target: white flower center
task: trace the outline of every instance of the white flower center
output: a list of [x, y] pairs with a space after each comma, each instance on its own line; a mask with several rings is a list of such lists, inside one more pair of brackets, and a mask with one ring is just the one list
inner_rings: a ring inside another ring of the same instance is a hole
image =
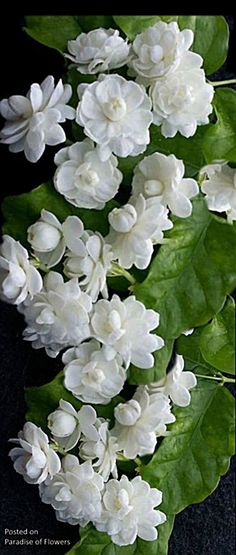
[[94, 385], [99, 384], [103, 382], [105, 378], [104, 372], [94, 364], [88, 364], [87, 367], [87, 372], [84, 376], [83, 379], [83, 383], [89, 385]]
[[163, 57], [163, 50], [161, 46], [160, 45], [156, 45], [152, 47], [150, 53], [150, 58], [153, 63], [158, 63]]
[[76, 187], [85, 186], [95, 187], [98, 183], [99, 181], [99, 177], [96, 171], [90, 169], [90, 164], [84, 163], [77, 170], [75, 176], [75, 185]]
[[109, 222], [115, 231], [123, 233], [126, 233], [130, 231], [135, 224], [137, 220], [137, 214], [135, 209], [132, 205], [128, 204], [122, 208], [117, 208], [113, 209], [111, 213], [109, 215]]
[[62, 487], [59, 491], [57, 495], [55, 496], [55, 500], [60, 502], [61, 501], [70, 501], [71, 499], [71, 493], [68, 488], [69, 487]]
[[127, 492], [125, 489], [121, 489], [119, 492], [117, 497], [115, 501], [115, 507], [118, 509], [120, 509], [124, 507], [128, 507], [129, 503], [129, 497]]
[[121, 325], [121, 321], [119, 313], [115, 310], [112, 310], [109, 315], [106, 324], [106, 331], [109, 333], [118, 329], [120, 329]]
[[133, 400], [126, 402], [128, 403], [120, 404], [115, 408], [115, 417], [116, 419], [121, 425], [126, 426], [133, 426], [137, 421], [141, 415], [141, 408], [138, 402], [137, 401], [132, 399]]
[[105, 102], [103, 105], [103, 110], [106, 117], [112, 121], [116, 121], [120, 120], [125, 116], [126, 112], [126, 104], [123, 98], [119, 97], [112, 97], [109, 102]]
[[145, 181], [144, 185], [144, 189], [145, 193], [149, 196], [157, 196], [162, 194], [164, 189], [164, 185], [158, 180], [152, 179], [154, 180], [149, 180]]

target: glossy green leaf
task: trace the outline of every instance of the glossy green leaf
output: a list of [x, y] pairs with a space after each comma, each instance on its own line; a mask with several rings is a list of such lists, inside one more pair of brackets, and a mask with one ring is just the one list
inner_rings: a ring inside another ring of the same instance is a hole
[[185, 166], [185, 174], [187, 177], [191, 177], [195, 175], [199, 172], [199, 169], [205, 165], [206, 161], [203, 154], [202, 148], [202, 144], [206, 131], [209, 126], [198, 127], [197, 131], [193, 137], [187, 139], [178, 133], [174, 138], [166, 139], [161, 133], [160, 128], [151, 124], [151, 140], [145, 152], [141, 155], [134, 157], [130, 156], [119, 160], [119, 168], [124, 175], [124, 183], [127, 184], [131, 183], [134, 168], [143, 158], [156, 152], [160, 152], [166, 155], [173, 154], [184, 162]]
[[216, 374], [216, 370], [214, 367], [207, 363], [202, 354], [200, 348], [200, 339], [202, 331], [206, 326], [203, 326], [195, 329], [194, 333], [188, 336], [181, 335], [176, 342], [175, 347], [176, 352], [184, 357], [184, 366], [185, 370], [189, 370], [197, 374], [207, 375], [211, 376]]
[[80, 529], [81, 539], [66, 555], [148, 555], [167, 555], [168, 551], [168, 540], [172, 530], [174, 521], [174, 517], [171, 515], [166, 523], [158, 527], [158, 533], [159, 537], [156, 541], [150, 542], [145, 541], [138, 538], [132, 545], [120, 547], [112, 543], [111, 539], [107, 534], [96, 531], [90, 524], [83, 529]]
[[203, 152], [208, 163], [218, 159], [224, 159], [232, 162], [236, 162], [236, 91], [226, 87], [222, 88], [216, 89], [213, 102], [217, 118], [217, 123], [209, 125], [203, 140]]
[[225, 295], [233, 290], [236, 284], [236, 260], [234, 254], [236, 246], [236, 228], [209, 212], [203, 198], [198, 198], [193, 201], [193, 212], [190, 218], [182, 219], [174, 218], [174, 227], [165, 235], [169, 238], [167, 243], [161, 246], [151, 265], [148, 277], [140, 284], [134, 286], [134, 292], [137, 298], [148, 308], [152, 308], [160, 313], [160, 324], [158, 331], [165, 339], [178, 337], [184, 330], [205, 324], [218, 312], [224, 303]]
[[81, 30], [77, 16], [69, 15], [70, 16], [59, 15], [55, 16], [49, 15], [30, 15], [25, 17], [26, 26], [23, 28], [29, 36], [39, 42], [45, 45], [59, 50], [63, 52], [67, 51], [67, 44], [68, 40], [74, 39], [80, 34]]
[[114, 28], [114, 22], [112, 16], [108, 15], [87, 15], [89, 16], [83, 15], [78, 15], [77, 18], [82, 30], [83, 31], [87, 33], [91, 30], [99, 28]]
[[67, 202], [62, 195], [57, 192], [51, 183], [46, 183], [34, 189], [30, 192], [15, 196], [6, 197], [3, 202], [2, 207], [3, 218], [4, 218], [3, 232], [12, 236], [23, 244], [26, 244], [27, 228], [39, 218], [42, 208], [52, 212], [57, 216], [59, 220], [63, 222], [68, 215], [75, 215], [80, 217], [84, 224], [85, 228], [99, 231], [106, 236], [109, 227], [107, 217], [108, 213], [117, 205], [116, 201], [112, 201], [108, 202], [103, 210], [80, 209]]
[[[42, 386], [26, 388], [25, 393], [25, 399], [27, 407], [26, 420], [33, 422], [38, 426], [39, 426], [46, 430], [47, 428], [47, 416], [57, 408], [61, 398], [69, 402], [78, 410], [82, 406], [82, 402], [75, 398], [70, 392], [66, 390], [63, 384], [64, 380], [64, 375], [62, 370], [52, 381]], [[113, 420], [114, 407], [123, 400], [119, 396], [113, 398], [111, 402], [107, 405], [94, 405], [98, 415]]]
[[131, 41], [136, 37], [136, 35], [144, 31], [149, 27], [154, 26], [160, 19], [168, 23], [177, 20], [179, 16], [175, 16], [167, 15], [168, 16], [160, 15], [152, 15], [154, 16], [146, 15], [148, 16], [142, 15], [126, 15], [122, 16], [112, 16], [115, 22], [120, 28], [127, 36]]
[[137, 34], [143, 32], [147, 28], [151, 26], [155, 25], [156, 22], [160, 20], [160, 16], [152, 16], [146, 15], [148, 16], [140, 15], [119, 15], [117, 16], [113, 16], [113, 18], [118, 27], [123, 31], [130, 40], [133, 40]]
[[200, 338], [200, 346], [201, 352], [204, 358], [210, 365], [223, 372], [234, 374], [235, 372], [235, 302], [231, 297], [225, 305], [222, 311], [215, 316], [210, 324], [203, 329]]
[[166, 340], [163, 348], [155, 352], [154, 356], [155, 362], [153, 368], [147, 369], [140, 369], [131, 364], [129, 371], [129, 382], [132, 384], [145, 384], [157, 381], [165, 376], [167, 367], [171, 357], [173, 348], [173, 340]]
[[217, 486], [221, 475], [225, 474], [229, 467], [230, 457], [234, 452], [234, 398], [228, 390], [217, 383], [199, 378], [197, 387], [191, 392], [192, 400], [188, 407], [175, 409], [176, 421], [170, 428], [170, 433], [164, 440], [150, 462], [146, 467], [141, 468], [141, 476], [154, 487], [160, 488], [163, 493], [163, 502], [160, 509], [166, 512], [177, 513], [190, 504], [202, 502]]
[[207, 75], [210, 75], [222, 66], [226, 59], [228, 50], [229, 34], [229, 30], [228, 25], [224, 17], [219, 15], [214, 15], [196, 16], [190, 15], [192, 16], [179, 16], [178, 22], [181, 29], [188, 28], [193, 30], [194, 34], [194, 41], [191, 49], [202, 56], [204, 61], [203, 66]]

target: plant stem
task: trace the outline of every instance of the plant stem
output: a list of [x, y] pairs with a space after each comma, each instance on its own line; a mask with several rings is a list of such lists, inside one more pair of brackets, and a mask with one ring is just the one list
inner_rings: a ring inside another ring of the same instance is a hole
[[66, 455], [66, 451], [61, 447], [60, 447], [58, 443], [54, 442], [56, 443], [50, 443], [50, 448], [51, 448], [56, 452], [57, 452], [62, 455]]
[[113, 277], [122, 276], [126, 278], [131, 284], [131, 285], [135, 285], [136, 283], [136, 279], [126, 270], [117, 263], [113, 261], [111, 269], [108, 273], [108, 277]]
[[208, 83], [213, 86], [215, 87], [225, 85], [232, 84], [236, 84], [236, 79], [228, 79], [230, 80], [214, 81], [209, 81], [208, 79]]
[[235, 379], [231, 378], [228, 378], [222, 375], [220, 377], [214, 376], [209, 376], [200, 374], [196, 374], [195, 373], [196, 377], [206, 379], [217, 381], [219, 381], [223, 383], [235, 383]]

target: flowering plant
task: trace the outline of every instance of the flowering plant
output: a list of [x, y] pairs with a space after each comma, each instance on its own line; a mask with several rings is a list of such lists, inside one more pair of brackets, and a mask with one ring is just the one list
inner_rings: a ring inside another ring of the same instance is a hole
[[[65, 84], [48, 75], [41, 84], [33, 83], [26, 96], [14, 95], [0, 102], [0, 111], [5, 120], [0, 137], [12, 153], [23, 152], [29, 162], [36, 163], [42, 156], [47, 145], [67, 144], [57, 150], [51, 181], [26, 194], [6, 199], [3, 205], [4, 222], [0, 261], [0, 293], [3, 300], [16, 306], [25, 319], [24, 339], [31, 342], [34, 349], [44, 349], [50, 358], [60, 357], [61, 370], [49, 384], [26, 390], [27, 420], [9, 452], [15, 469], [28, 483], [38, 485], [42, 502], [51, 505], [58, 520], [80, 526], [80, 540], [68, 553], [74, 555], [109, 552], [122, 548], [124, 553], [143, 553], [146, 548], [159, 555], [166, 553], [175, 515], [190, 504], [200, 502], [214, 490], [221, 475], [227, 471], [233, 450], [233, 398], [226, 385], [234, 380], [234, 300], [230, 295], [236, 286], [236, 262], [231, 255], [236, 245], [236, 137], [232, 113], [236, 113], [236, 92], [230, 88], [214, 89], [215, 84], [207, 78], [222, 65], [227, 55], [228, 31], [226, 20], [217, 16], [26, 16], [26, 30], [31, 37], [61, 51], [66, 61]], [[55, 18], [63, 31], [60, 36], [54, 33]], [[62, 128], [67, 119], [67, 132]]]

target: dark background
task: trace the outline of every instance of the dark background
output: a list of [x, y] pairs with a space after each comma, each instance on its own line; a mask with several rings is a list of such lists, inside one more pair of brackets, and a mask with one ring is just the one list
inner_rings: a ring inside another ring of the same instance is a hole
[[[23, 320], [14, 307], [0, 303], [0, 332], [1, 416], [1, 478], [0, 555], [64, 554], [70, 547], [46, 547], [4, 546], [4, 528], [38, 530], [38, 535], [16, 536], [11, 537], [45, 538], [69, 540], [71, 547], [78, 539], [77, 527], [56, 522], [54, 510], [40, 501], [37, 487], [27, 485], [20, 475], [16, 474], [7, 455], [9, 450], [8, 438], [16, 436], [23, 425], [25, 412], [24, 393], [24, 386], [39, 385], [51, 380], [59, 368], [59, 363], [49, 359], [42, 351], [34, 351], [28, 343], [22, 341]], [[223, 477], [217, 490], [202, 504], [191, 506], [176, 517], [174, 531], [171, 537], [168, 555], [232, 555], [235, 551], [234, 486], [235, 466], [233, 462], [228, 473]], [[25, 94], [33, 82], [41, 82], [48, 74], [52, 74], [56, 80], [63, 74], [64, 60], [60, 54], [33, 41], [21, 30], [24, 23], [23, 16], [11, 15], [5, 17], [1, 30], [1, 85], [0, 98], [8, 97], [13, 94]], [[58, 148], [46, 147], [46, 152], [37, 164], [29, 164], [22, 154], [11, 154], [4, 144], [0, 147], [1, 177], [1, 199], [10, 194], [19, 194], [29, 190], [50, 178], [53, 172], [53, 157]], [[236, 30], [233, 16], [226, 16], [231, 30], [230, 49], [229, 58], [223, 68], [214, 75], [215, 79], [225, 79], [235, 77], [236, 69]]]

